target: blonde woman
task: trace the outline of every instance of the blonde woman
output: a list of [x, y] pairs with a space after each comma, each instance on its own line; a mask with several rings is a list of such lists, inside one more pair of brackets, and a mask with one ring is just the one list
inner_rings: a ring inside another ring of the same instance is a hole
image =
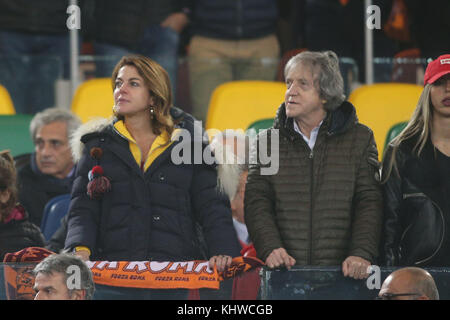
[[450, 126], [450, 54], [446, 54], [429, 63], [426, 70], [424, 82], [425, 86], [412, 117], [405, 128], [390, 144], [383, 162], [384, 199], [384, 264], [391, 266], [450, 266]]

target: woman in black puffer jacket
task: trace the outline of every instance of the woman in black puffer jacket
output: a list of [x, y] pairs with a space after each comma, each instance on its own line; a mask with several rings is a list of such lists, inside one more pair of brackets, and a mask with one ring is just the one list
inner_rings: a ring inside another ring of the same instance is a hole
[[8, 152], [0, 152], [0, 261], [2, 261], [6, 253], [15, 252], [28, 247], [44, 247], [44, 238], [39, 228], [35, 225], [28, 221], [28, 215], [25, 210], [21, 205], [16, 203], [17, 199], [16, 178], [16, 172], [13, 159]]
[[[68, 231], [64, 248], [73, 251], [84, 259], [116, 261], [183, 261], [209, 259], [212, 267], [216, 264], [219, 270], [230, 264], [232, 257], [239, 256], [240, 250], [232, 222], [229, 200], [217, 192], [216, 184], [217, 176], [214, 164], [208, 164], [202, 159], [191, 161], [194, 156], [207, 148], [207, 141], [202, 140], [201, 126], [195, 127], [193, 117], [172, 105], [172, 96], [167, 72], [153, 60], [142, 56], [130, 55], [122, 58], [117, 65], [112, 76], [115, 103], [113, 119], [94, 120], [81, 126], [72, 137], [72, 148], [77, 165], [76, 177], [74, 182], [68, 220]], [[206, 252], [202, 251], [198, 226], [202, 231], [207, 246]], [[177, 157], [183, 152], [183, 159]]]

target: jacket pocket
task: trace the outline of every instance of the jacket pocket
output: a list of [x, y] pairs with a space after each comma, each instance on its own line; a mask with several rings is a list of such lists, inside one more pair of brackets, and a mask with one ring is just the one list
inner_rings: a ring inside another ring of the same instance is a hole
[[400, 240], [400, 260], [402, 264], [409, 265], [423, 265], [432, 259], [439, 251], [442, 246], [445, 232], [445, 222], [442, 210], [426, 194], [420, 193], [415, 193], [403, 194], [403, 198], [402, 209], [403, 215], [409, 223], [402, 233]]

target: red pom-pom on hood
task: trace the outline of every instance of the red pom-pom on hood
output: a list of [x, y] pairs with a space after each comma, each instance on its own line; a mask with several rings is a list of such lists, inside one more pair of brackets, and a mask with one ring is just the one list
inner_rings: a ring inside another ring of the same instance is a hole
[[97, 165], [92, 168], [92, 173], [95, 175], [100, 175], [100, 176], [104, 174], [103, 168], [101, 166]]

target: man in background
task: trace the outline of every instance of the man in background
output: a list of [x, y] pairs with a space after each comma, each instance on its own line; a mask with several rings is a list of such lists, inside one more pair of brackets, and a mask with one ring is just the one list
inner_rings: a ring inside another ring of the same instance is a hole
[[75, 165], [72, 158], [71, 149], [69, 143], [69, 137], [78, 127], [81, 123], [78, 117], [67, 110], [58, 108], [49, 108], [35, 115], [30, 124], [30, 133], [35, 146], [35, 150], [31, 157], [30, 162], [18, 170], [19, 201], [29, 213], [31, 221], [39, 227], [43, 216], [43, 211], [46, 204], [50, 199], [60, 195], [70, 193], [75, 171]]

